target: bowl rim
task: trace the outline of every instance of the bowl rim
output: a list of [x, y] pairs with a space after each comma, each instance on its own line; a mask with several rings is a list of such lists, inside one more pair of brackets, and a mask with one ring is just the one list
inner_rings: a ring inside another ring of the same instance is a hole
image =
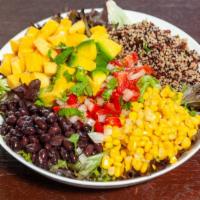
[[[199, 138], [193, 145], [192, 148], [184, 153], [178, 160], [175, 164], [169, 165], [165, 168], [161, 170], [154, 172], [151, 174], [140, 177], [133, 178], [124, 180], [120, 180], [107, 182], [91, 181], [74, 179], [54, 174], [48, 171], [38, 167], [35, 165], [26, 161], [19, 155], [12, 150], [10, 148], [3, 139], [3, 136], [0, 136], [0, 144], [3, 148], [6, 151], [13, 157], [26, 166], [36, 172], [49, 178], [59, 182], [74, 186], [82, 187], [87, 188], [94, 188], [99, 189], [104, 188], [116, 188], [128, 186], [138, 184], [153, 179], [166, 173], [176, 168], [181, 165], [192, 157], [196, 153], [197, 153], [200, 148], [200, 142]], [[143, 21], [140, 19], [146, 19], [153, 22], [157, 26], [162, 29], [168, 27], [172, 31], [172, 35], [177, 34], [182, 37], [187, 38], [189, 47], [196, 50], [200, 53], [200, 46], [197, 41], [195, 41], [192, 37], [182, 30], [172, 24], [165, 21], [161, 19], [141, 12], [132, 11], [130, 10], [126, 10], [127, 15], [131, 17], [135, 16], [139, 16], [140, 20], [136, 19], [136, 22]], [[2, 48], [0, 52], [0, 60], [3, 54], [10, 52], [9, 42], [7, 42]], [[23, 36], [27, 28], [26, 28], [11, 39], [17, 39], [22, 36]], [[35, 23], [40, 25], [47, 21], [50, 17]], [[62, 13], [62, 16], [66, 16], [66, 13]], [[92, 9], [86, 9], [86, 13], [87, 12]], [[97, 8], [96, 10], [101, 10], [101, 8]]]

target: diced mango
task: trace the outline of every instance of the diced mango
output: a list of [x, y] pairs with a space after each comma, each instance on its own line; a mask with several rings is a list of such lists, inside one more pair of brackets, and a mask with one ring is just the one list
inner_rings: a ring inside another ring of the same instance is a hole
[[90, 38], [95, 40], [96, 42], [98, 39], [105, 38], [109, 38], [109, 37], [108, 33], [102, 33], [96, 32], [92, 34]]
[[48, 38], [48, 41], [55, 46], [59, 45], [60, 43], [64, 43], [65, 44], [67, 40], [66, 41], [67, 34], [66, 36], [65, 32], [60, 32], [60, 33], [53, 35], [52, 36]]
[[60, 25], [67, 27], [69, 27], [69, 29], [72, 25], [72, 21], [67, 18], [63, 18], [62, 20], [61, 18]]
[[34, 53], [28, 53], [25, 55], [25, 59], [26, 71], [31, 72], [42, 72], [43, 59], [41, 55], [37, 52], [32, 52]]
[[41, 36], [45, 38], [46, 38], [51, 35], [54, 34], [57, 29], [59, 25], [59, 23], [54, 20], [50, 19], [52, 20], [47, 21], [47, 22], [42, 28], [40, 32], [41, 32]]
[[18, 57], [23, 60], [24, 64], [25, 62], [25, 58], [26, 54], [30, 54], [30, 53], [34, 52], [34, 50], [30, 48], [23, 48], [25, 49], [20, 49], [18, 52]]
[[20, 40], [19, 38], [19, 50], [26, 48], [33, 48], [33, 43], [34, 39], [32, 37], [26, 36], [24, 38], [23, 36]]
[[0, 68], [0, 73], [1, 73], [6, 76], [10, 75], [12, 73], [11, 68], [11, 59], [15, 56], [12, 54], [5, 54], [1, 65]]
[[23, 72], [25, 73], [20, 74], [20, 79], [22, 83], [28, 85], [34, 78], [32, 74], [28, 72]]
[[[40, 37], [38, 37], [34, 42], [34, 44], [37, 49], [42, 55], [47, 56], [50, 49], [51, 49], [51, 45], [44, 39]], [[51, 55], [54, 59], [55, 58], [57, 54], [56, 51], [52, 50], [51, 51]]]
[[35, 28], [37, 27], [32, 26], [30, 27], [29, 27], [26, 33], [26, 35], [30, 37], [34, 37], [34, 38], [38, 35], [39, 31], [39, 29]]
[[13, 53], [17, 53], [19, 48], [19, 41], [17, 40], [11, 40], [10, 42], [11, 48], [13, 52]]
[[72, 34], [68, 34], [66, 38], [66, 42], [65, 44], [70, 47], [72, 46], [75, 47], [81, 43], [83, 41], [87, 39], [86, 35], [82, 34], [74, 33]]
[[11, 74], [13, 75], [8, 75], [7, 78], [8, 86], [12, 89], [19, 86], [20, 84], [20, 78], [19, 74]]
[[50, 83], [50, 79], [46, 74], [42, 73], [34, 72], [33, 75], [34, 80], [35, 79], [39, 79], [41, 82], [41, 88], [43, 88], [48, 87]]
[[19, 74], [23, 72], [24, 70], [25, 72], [25, 66], [23, 60], [16, 56], [17, 57], [13, 57], [11, 60], [11, 64], [12, 74]]
[[73, 24], [69, 30], [69, 33], [79, 33], [84, 34], [85, 30], [85, 24], [83, 20], [81, 20]]
[[107, 32], [106, 28], [103, 26], [98, 25], [93, 27], [90, 29], [90, 31], [93, 35], [95, 33], [99, 33], [106, 34]]
[[44, 65], [44, 73], [49, 76], [51, 76], [55, 74], [57, 70], [57, 66], [56, 63], [52, 62], [45, 62]]

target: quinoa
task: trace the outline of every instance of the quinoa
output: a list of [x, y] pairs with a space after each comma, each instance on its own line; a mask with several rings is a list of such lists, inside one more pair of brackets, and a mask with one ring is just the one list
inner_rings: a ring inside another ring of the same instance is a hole
[[152, 23], [147, 21], [143, 21], [136, 24], [124, 26], [123, 28], [116, 29], [114, 28], [109, 31], [111, 38], [123, 46], [123, 50], [120, 55], [121, 58], [132, 52], [138, 52], [140, 60], [142, 64], [149, 64], [154, 68], [155, 72], [155, 76], [160, 80], [162, 85], [170, 84], [174, 88], [180, 90], [183, 85], [193, 85], [200, 82], [200, 74], [198, 70], [200, 63], [200, 55], [194, 50], [189, 50], [186, 39], [182, 39], [178, 36], [172, 36], [170, 30], [161, 30], [156, 26]]

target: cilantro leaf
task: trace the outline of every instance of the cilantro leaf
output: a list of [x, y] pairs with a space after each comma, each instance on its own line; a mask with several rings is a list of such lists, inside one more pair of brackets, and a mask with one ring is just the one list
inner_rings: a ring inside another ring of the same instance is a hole
[[112, 94], [113, 90], [112, 89], [108, 89], [104, 91], [102, 95], [103, 99], [106, 101], [108, 101], [110, 98]]
[[66, 49], [59, 54], [55, 57], [54, 62], [58, 65], [64, 64], [68, 58], [71, 54], [73, 50], [73, 49], [74, 48], [70, 47]]
[[38, 106], [45, 106], [44, 102], [40, 99], [38, 99], [35, 101], [35, 105]]
[[127, 102], [123, 104], [122, 108], [126, 110], [130, 110], [131, 106], [131, 102]]
[[151, 48], [149, 48], [147, 43], [145, 41], [143, 44], [143, 48], [147, 54], [148, 53], [151, 51]]
[[77, 83], [70, 88], [70, 91], [74, 94], [78, 96], [82, 96], [84, 93], [86, 87], [86, 83], [79, 82]]
[[71, 137], [67, 139], [74, 144], [74, 147], [76, 151], [78, 141], [80, 136], [78, 135], [80, 134], [73, 134], [70, 136]]
[[25, 150], [21, 150], [17, 153], [20, 155], [25, 159], [23, 160], [27, 160], [25, 161], [32, 163], [31, 156], [31, 154], [24, 151]]
[[83, 115], [83, 113], [76, 108], [61, 108], [63, 109], [59, 110], [59, 115], [61, 116], [70, 117], [74, 116], [78, 116], [82, 117]]
[[63, 75], [66, 79], [68, 82], [72, 81], [72, 75], [70, 75], [66, 70], [63, 74]]
[[108, 83], [107, 85], [108, 89], [112, 89], [112, 90], [116, 88], [118, 84], [118, 83], [116, 78], [112, 78]]

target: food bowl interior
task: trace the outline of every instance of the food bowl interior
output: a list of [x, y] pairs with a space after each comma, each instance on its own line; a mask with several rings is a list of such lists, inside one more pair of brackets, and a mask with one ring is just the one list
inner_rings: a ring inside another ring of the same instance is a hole
[[[162, 175], [170, 171], [179, 166], [189, 159], [199, 150], [200, 146], [200, 140], [199, 135], [197, 139], [193, 145], [190, 150], [181, 155], [181, 156], [175, 164], [167, 166], [165, 169], [158, 171], [146, 176], [134, 178], [126, 180], [115, 181], [109, 182], [99, 182], [80, 180], [73, 179], [56, 175], [40, 168], [32, 164], [27, 162], [20, 156], [9, 148], [4, 141], [2, 136], [0, 136], [0, 144], [6, 151], [20, 162], [36, 172], [37, 172], [47, 177], [56, 181], [70, 185], [87, 188], [97, 188], [101, 189], [112, 188], [116, 188], [128, 186], [138, 184], [152, 179]], [[173, 25], [165, 21], [152, 16], [137, 12], [129, 11], [125, 11], [134, 24], [143, 20], [147, 20], [153, 22], [154, 24], [162, 29], [170, 29], [173, 36], [174, 35], [178, 35], [182, 38], [187, 38], [188, 44], [190, 49], [195, 49], [200, 54], [200, 45], [192, 38], [186, 33], [180, 29]], [[0, 60], [3, 54], [10, 52], [10, 47], [8, 43], [1, 49], [0, 55]], [[15, 39], [19, 38], [23, 36], [26, 30], [25, 30], [20, 33], [13, 38]], [[39, 22], [40, 25], [44, 23], [48, 18]], [[62, 14], [65, 15], [67, 14]]]

